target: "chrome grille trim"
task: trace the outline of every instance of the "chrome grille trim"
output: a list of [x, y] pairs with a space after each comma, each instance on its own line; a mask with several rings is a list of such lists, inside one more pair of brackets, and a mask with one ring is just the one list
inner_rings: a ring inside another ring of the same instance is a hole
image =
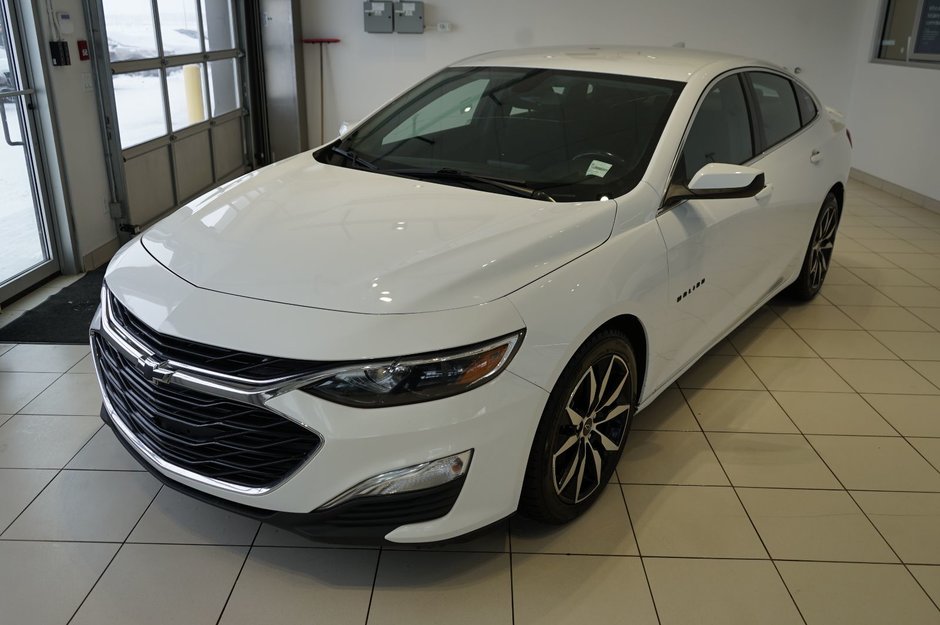
[[[292, 416], [267, 406], [267, 401], [322, 377], [324, 372], [308, 375], [261, 382], [217, 374], [181, 362], [165, 361], [173, 370], [162, 383], [176, 386], [265, 409], [304, 428], [319, 437], [321, 444], [297, 467], [272, 486], [248, 486], [229, 482], [200, 474], [163, 459], [133, 432], [114, 407], [104, 386], [100, 362], [101, 356], [91, 335], [90, 341], [96, 375], [105, 408], [112, 422], [121, 434], [142, 456], [165, 473], [207, 486], [241, 495], [258, 496], [272, 492], [309, 463], [321, 450], [326, 439], [319, 432]], [[125, 357], [137, 362], [155, 358], [158, 354], [124, 331], [114, 321], [110, 305], [110, 292], [103, 286], [99, 329], [92, 327], [91, 334], [97, 335]]]

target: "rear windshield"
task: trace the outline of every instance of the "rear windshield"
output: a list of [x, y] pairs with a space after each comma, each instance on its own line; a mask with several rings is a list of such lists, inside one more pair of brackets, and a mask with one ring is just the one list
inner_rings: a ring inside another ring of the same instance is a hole
[[[684, 83], [625, 76], [544, 69], [463, 67], [449, 68], [433, 76], [379, 111], [353, 132], [315, 155], [320, 162], [418, 178], [445, 170], [495, 179], [539, 192], [539, 197], [556, 201], [587, 201], [622, 195], [634, 187], [641, 179]], [[472, 186], [465, 177], [427, 177], [439, 183]], [[473, 188], [498, 193], [507, 191], [484, 183]]]

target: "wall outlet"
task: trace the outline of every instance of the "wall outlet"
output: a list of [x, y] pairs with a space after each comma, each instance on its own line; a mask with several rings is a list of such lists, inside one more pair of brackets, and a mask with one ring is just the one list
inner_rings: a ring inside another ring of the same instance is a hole
[[438, 32], [451, 32], [453, 28], [452, 23], [445, 21], [436, 24], [436, 28]]
[[85, 71], [82, 75], [82, 87], [84, 92], [91, 92], [94, 90], [94, 86], [91, 73]]

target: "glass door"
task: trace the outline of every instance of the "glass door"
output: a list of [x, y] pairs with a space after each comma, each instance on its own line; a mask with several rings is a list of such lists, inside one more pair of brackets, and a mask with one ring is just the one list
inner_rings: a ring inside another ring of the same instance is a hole
[[16, 17], [12, 12], [9, 0], [0, 0], [0, 302], [13, 297], [20, 291], [59, 270], [50, 232], [50, 222], [44, 205], [35, 132], [33, 93], [28, 77]]

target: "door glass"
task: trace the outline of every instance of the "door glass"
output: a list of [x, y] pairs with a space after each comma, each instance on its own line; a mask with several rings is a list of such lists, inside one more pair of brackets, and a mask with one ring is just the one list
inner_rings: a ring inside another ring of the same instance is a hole
[[22, 88], [15, 70], [16, 58], [6, 21], [5, 7], [0, 3], [0, 122], [2, 126], [0, 142], [0, 242], [0, 285], [49, 259], [44, 229], [34, 179], [26, 123], [26, 110], [24, 104], [24, 96], [3, 96], [3, 92], [15, 92]]
[[167, 82], [170, 110], [173, 130], [177, 130], [203, 121], [207, 118], [203, 76], [204, 64], [192, 64], [179, 67], [167, 68]]
[[744, 94], [739, 77], [733, 75], [718, 82], [703, 99], [687, 138], [675, 177], [678, 183], [687, 183], [704, 165], [714, 162], [734, 164], [742, 164], [754, 156], [750, 123]]
[[794, 94], [791, 81], [779, 75], [760, 72], [751, 72], [750, 76], [757, 104], [760, 110], [767, 147], [771, 147], [797, 131], [801, 126], [798, 106]]
[[797, 85], [796, 88], [798, 96], [799, 106], [802, 123], [805, 126], [815, 118], [817, 111], [815, 103], [811, 95], [804, 89]]
[[126, 148], [165, 135], [167, 131], [162, 84], [159, 69], [113, 75], [114, 93], [122, 147]]
[[162, 43], [165, 56], [188, 54], [201, 52], [199, 16], [195, 0], [158, 0], [158, 7]]
[[157, 56], [157, 50], [151, 0], [102, 0], [105, 13], [107, 17], [107, 32], [110, 60], [114, 62], [146, 58], [153, 58]]

